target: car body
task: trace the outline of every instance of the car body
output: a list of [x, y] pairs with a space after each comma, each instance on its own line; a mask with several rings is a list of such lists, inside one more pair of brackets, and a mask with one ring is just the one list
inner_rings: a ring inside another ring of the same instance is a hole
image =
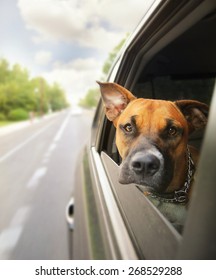
[[195, 182], [195, 189], [189, 206], [183, 232], [178, 232], [167, 219], [141, 192], [136, 185], [121, 185], [118, 181], [119, 155], [115, 145], [115, 129], [110, 121], [106, 119], [102, 102], [99, 102], [94, 118], [90, 142], [81, 155], [77, 167], [74, 197], [69, 213], [74, 223], [72, 232], [73, 242], [73, 259], [216, 259], [216, 224], [215, 220], [216, 206], [216, 174], [215, 169], [216, 163], [215, 134], [216, 96], [215, 84], [216, 62], [216, 2], [212, 0], [198, 1], [199, 0], [179, 1], [166, 0], [164, 1], [150, 1], [143, 12], [144, 17], [121, 51], [114, 64], [107, 79], [110, 82], [115, 82], [125, 87], [138, 97], [174, 100], [183, 99], [197, 99], [210, 105], [210, 113], [206, 131], [191, 137], [190, 142], [200, 149], [200, 159]]

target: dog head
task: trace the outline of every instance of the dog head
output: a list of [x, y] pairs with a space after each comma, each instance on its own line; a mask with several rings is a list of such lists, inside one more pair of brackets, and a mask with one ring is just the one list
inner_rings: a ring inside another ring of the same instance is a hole
[[122, 159], [119, 178], [119, 182], [123, 184], [135, 183], [141, 185], [146, 186], [159, 193], [164, 192], [169, 192], [178, 189], [185, 179], [184, 177], [187, 170], [187, 149], [188, 137], [191, 132], [205, 127], [207, 121], [208, 107], [206, 104], [193, 100], [182, 100], [174, 102], [169, 101], [137, 98], [129, 91], [123, 87], [115, 83], [99, 83], [107, 118], [112, 121], [116, 129], [116, 144]]

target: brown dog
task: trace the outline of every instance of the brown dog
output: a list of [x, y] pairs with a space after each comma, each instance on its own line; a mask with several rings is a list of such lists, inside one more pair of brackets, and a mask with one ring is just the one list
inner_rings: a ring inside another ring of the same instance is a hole
[[122, 163], [120, 169], [119, 182], [123, 184], [133, 183], [147, 187], [148, 192], [153, 196], [163, 199], [166, 202], [186, 203], [188, 199], [188, 195], [197, 159], [197, 151], [192, 147], [188, 147], [188, 137], [191, 132], [204, 128], [207, 122], [208, 108], [206, 104], [193, 100], [182, 100], [174, 102], [169, 101], [137, 98], [129, 91], [123, 87], [115, 83], [105, 83], [97, 82], [100, 86], [103, 101], [105, 106], [107, 119], [111, 120], [116, 128], [116, 144], [119, 152], [122, 158]]

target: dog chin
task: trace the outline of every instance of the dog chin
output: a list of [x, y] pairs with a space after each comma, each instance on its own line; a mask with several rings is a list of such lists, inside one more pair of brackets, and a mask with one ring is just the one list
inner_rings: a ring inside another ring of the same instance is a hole
[[133, 174], [131, 174], [128, 172], [120, 172], [119, 177], [118, 179], [119, 183], [124, 184], [128, 184], [135, 183]]
[[135, 184], [139, 186], [141, 186], [141, 188], [146, 190], [147, 191], [151, 192], [155, 191], [159, 191], [160, 189], [161, 184], [158, 183], [152, 178], [149, 183], [149, 180], [145, 180], [142, 178], [136, 178], [132, 175], [134, 174], [121, 174], [120, 172], [119, 179], [120, 180], [118, 180], [120, 184], [125, 184], [123, 185], [131, 184]]
[[120, 184], [128, 185], [129, 184], [133, 184], [137, 185], [143, 189], [145, 191], [161, 193], [163, 193], [166, 188], [163, 183], [163, 178], [162, 174], [156, 174], [156, 176], [144, 178], [143, 176], [135, 176], [133, 172], [130, 172], [130, 170], [124, 167], [120, 169], [119, 178], [118, 180]]

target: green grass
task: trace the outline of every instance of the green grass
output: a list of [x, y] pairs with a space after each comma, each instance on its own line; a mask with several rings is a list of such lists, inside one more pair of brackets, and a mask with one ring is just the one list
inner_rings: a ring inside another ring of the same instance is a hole
[[4, 120], [6, 121], [0, 121], [0, 127], [6, 126], [14, 123], [14, 121], [10, 121]]

